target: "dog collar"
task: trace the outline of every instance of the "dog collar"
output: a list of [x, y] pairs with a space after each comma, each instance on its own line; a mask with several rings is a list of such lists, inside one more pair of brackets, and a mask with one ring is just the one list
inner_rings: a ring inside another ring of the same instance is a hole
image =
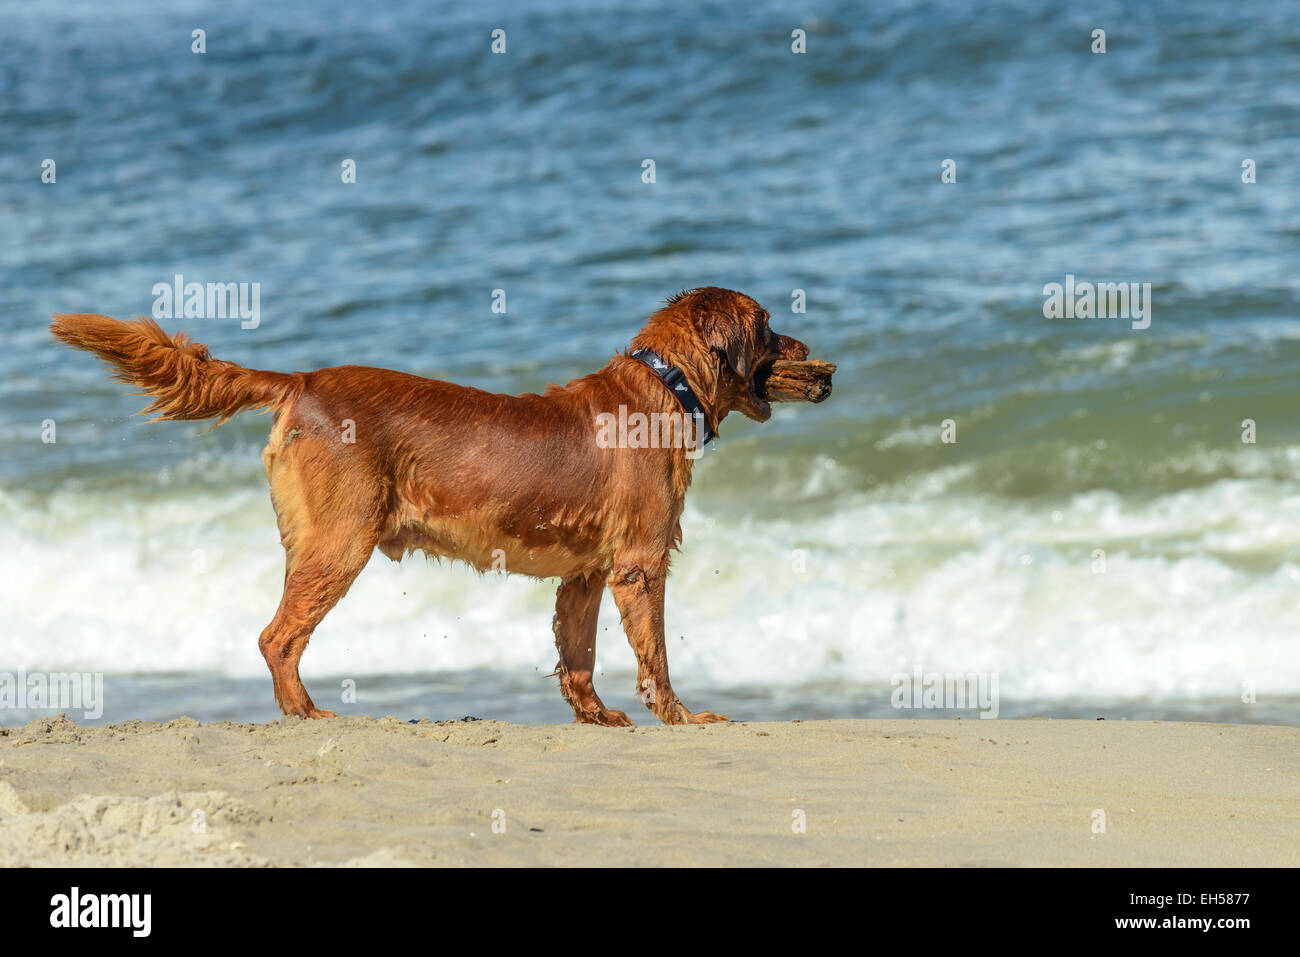
[[687, 414], [691, 416], [699, 416], [702, 423], [702, 436], [698, 444], [700, 448], [715, 438], [710, 426], [708, 416], [698, 398], [687, 381], [684, 373], [677, 367], [670, 364], [651, 349], [643, 348], [632, 351], [629, 355], [649, 368], [674, 396]]

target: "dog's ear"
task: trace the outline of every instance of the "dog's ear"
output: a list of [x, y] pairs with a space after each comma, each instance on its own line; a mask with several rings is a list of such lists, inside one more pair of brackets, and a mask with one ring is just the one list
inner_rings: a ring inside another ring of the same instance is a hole
[[708, 322], [707, 337], [710, 347], [724, 354], [728, 365], [735, 374], [743, 379], [749, 374], [753, 350], [752, 344], [741, 323], [728, 316], [712, 316]]

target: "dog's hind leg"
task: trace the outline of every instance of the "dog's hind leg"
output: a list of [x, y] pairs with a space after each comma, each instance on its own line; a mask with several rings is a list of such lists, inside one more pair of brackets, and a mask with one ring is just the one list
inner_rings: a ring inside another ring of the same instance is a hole
[[312, 718], [334, 717], [334, 712], [315, 707], [301, 680], [298, 669], [301, 656], [315, 628], [346, 592], [367, 563], [380, 534], [381, 492], [355, 475], [341, 474], [320, 462], [286, 461], [286, 455], [264, 454], [286, 560], [284, 589], [276, 614], [259, 639], [259, 647], [272, 674], [275, 697], [283, 713]]
[[275, 617], [259, 637], [259, 647], [272, 674], [275, 698], [283, 712], [309, 718], [334, 717], [334, 712], [317, 708], [302, 683], [298, 669], [300, 659], [313, 632], [328, 612], [341, 599], [366, 563], [369, 553], [359, 556], [353, 548], [331, 550], [309, 541], [304, 547], [307, 553], [296, 559], [291, 554], [287, 561], [284, 590]]
[[593, 675], [599, 606], [604, 589], [603, 575], [597, 573], [584, 577], [573, 577], [562, 582], [557, 592], [556, 612], [553, 627], [560, 660], [557, 665], [561, 694], [574, 710], [576, 722], [610, 726], [631, 726], [632, 722], [624, 712], [605, 708], [593, 687]]

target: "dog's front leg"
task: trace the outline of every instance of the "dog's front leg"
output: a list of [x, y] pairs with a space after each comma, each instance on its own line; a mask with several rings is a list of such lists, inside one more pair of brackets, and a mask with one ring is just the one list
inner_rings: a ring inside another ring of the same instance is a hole
[[666, 553], [648, 561], [630, 557], [619, 560], [607, 581], [620, 611], [625, 632], [638, 661], [638, 693], [645, 705], [665, 724], [708, 723], [728, 720], [727, 716], [706, 712], [693, 713], [686, 709], [674, 693], [669, 679], [664, 632], [664, 604], [668, 559]]

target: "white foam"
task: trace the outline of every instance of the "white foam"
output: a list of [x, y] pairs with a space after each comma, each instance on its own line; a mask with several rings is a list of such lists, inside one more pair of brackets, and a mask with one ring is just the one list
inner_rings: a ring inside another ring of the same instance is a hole
[[[1255, 682], [1259, 695], [1300, 693], [1300, 659], [1294, 644], [1300, 525], [1294, 521], [1300, 494], [1293, 484], [1241, 478], [1136, 503], [1112, 492], [1094, 492], [1046, 506], [954, 495], [937, 479], [849, 499], [819, 518], [729, 519], [689, 510], [669, 589], [667, 627], [673, 671], [700, 683], [782, 686], [802, 682], [886, 683], [898, 671], [997, 671], [1004, 696], [1036, 697], [1241, 695], [1242, 682]], [[124, 492], [59, 491], [40, 508], [0, 493], [0, 670], [157, 671], [263, 674], [256, 639], [277, 605], [284, 565], [264, 488], [233, 492], [191, 492], [133, 497]], [[304, 660], [304, 676], [487, 668], [546, 674], [556, 662], [550, 627], [555, 583], [479, 575], [462, 567], [410, 558], [400, 567], [377, 556], [315, 636]], [[630, 674], [635, 666], [608, 596], [600, 620], [598, 663], [603, 671]], [[1094, 572], [1095, 549], [1105, 549], [1105, 572]]]

